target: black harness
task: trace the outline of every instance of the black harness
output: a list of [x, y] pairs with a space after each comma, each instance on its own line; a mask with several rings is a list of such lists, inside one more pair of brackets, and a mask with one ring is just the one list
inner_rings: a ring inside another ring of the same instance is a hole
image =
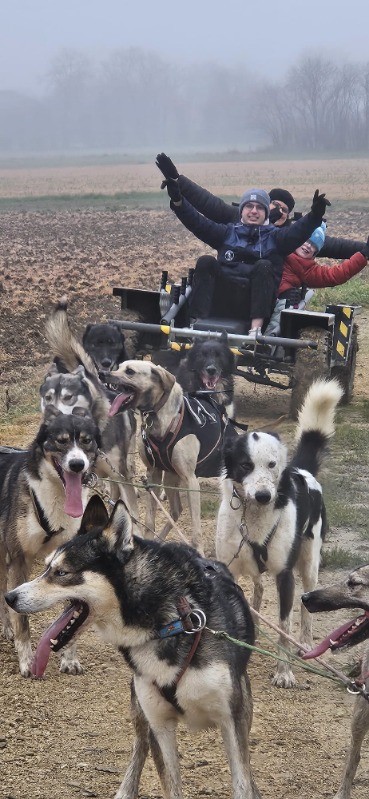
[[143, 426], [141, 433], [147, 459], [151, 465], [165, 471], [176, 472], [172, 462], [173, 448], [181, 439], [190, 434], [195, 435], [200, 443], [200, 447], [195, 474], [200, 477], [213, 477], [219, 475], [221, 464], [221, 446], [223, 434], [227, 421], [223, 407], [210, 397], [198, 399], [196, 396], [184, 394], [182, 406], [177, 417], [161, 439], [153, 436], [148, 428]]
[[43, 544], [47, 543], [53, 536], [62, 532], [64, 528], [62, 526], [57, 530], [52, 529], [50, 525], [47, 517], [44, 510], [39, 501], [34, 491], [30, 488], [30, 493], [36, 517], [38, 522], [44, 531], [45, 533], [45, 538]]

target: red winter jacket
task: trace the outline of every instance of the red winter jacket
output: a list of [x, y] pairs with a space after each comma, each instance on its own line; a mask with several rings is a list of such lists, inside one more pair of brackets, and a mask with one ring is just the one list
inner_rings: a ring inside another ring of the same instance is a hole
[[329, 287], [342, 284], [361, 271], [367, 263], [367, 258], [362, 253], [358, 252], [349, 258], [336, 265], [319, 264], [314, 258], [309, 259], [303, 258], [295, 253], [290, 254], [284, 261], [282, 277], [278, 293], [279, 296], [291, 288], [299, 288], [303, 285], [309, 288], [320, 288]]

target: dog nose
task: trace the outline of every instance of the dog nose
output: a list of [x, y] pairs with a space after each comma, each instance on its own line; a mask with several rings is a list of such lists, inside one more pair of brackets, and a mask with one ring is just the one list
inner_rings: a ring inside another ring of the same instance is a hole
[[70, 460], [68, 466], [70, 470], [76, 473], [83, 471], [85, 464], [84, 460], [80, 459], [72, 459], [74, 460]]
[[110, 358], [103, 358], [101, 361], [101, 367], [104, 369], [110, 370], [112, 366], [112, 362]]
[[206, 369], [207, 374], [210, 376], [212, 376], [216, 374], [216, 370], [217, 371], [215, 366], [207, 366]]
[[4, 595], [5, 600], [10, 607], [14, 608], [17, 598], [17, 592], [15, 591], [10, 591]]
[[264, 505], [269, 503], [271, 499], [271, 494], [268, 490], [264, 489], [264, 490], [257, 491], [255, 494], [255, 498], [257, 502]]

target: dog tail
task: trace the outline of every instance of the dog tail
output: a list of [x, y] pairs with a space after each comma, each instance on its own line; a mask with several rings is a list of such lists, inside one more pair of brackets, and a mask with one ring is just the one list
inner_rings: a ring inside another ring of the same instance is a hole
[[302, 407], [299, 413], [296, 435], [297, 448], [291, 463], [293, 467], [305, 469], [315, 476], [317, 475], [330, 438], [334, 433], [335, 410], [343, 394], [343, 391], [338, 381], [333, 380], [319, 380], [313, 383], [307, 393]]
[[94, 362], [75, 337], [70, 327], [67, 312], [67, 299], [64, 297], [58, 301], [45, 325], [46, 336], [54, 358], [58, 359], [68, 372], [72, 372], [79, 366], [83, 366], [90, 377], [98, 379], [98, 373], [96, 368]]

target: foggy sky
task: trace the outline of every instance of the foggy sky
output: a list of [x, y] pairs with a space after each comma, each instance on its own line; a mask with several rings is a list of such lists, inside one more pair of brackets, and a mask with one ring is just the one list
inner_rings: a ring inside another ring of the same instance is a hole
[[240, 81], [243, 66], [265, 76], [281, 78], [289, 67], [305, 52], [319, 52], [329, 58], [358, 61], [369, 61], [369, 0], [324, 0], [209, 0], [128, 0], [9, 0], [0, 0], [0, 90], [7, 89], [43, 93], [45, 88], [44, 77], [53, 58], [63, 47], [81, 50], [96, 60], [102, 59], [114, 49], [136, 46], [158, 52], [163, 58], [177, 62], [216, 61], [222, 64], [240, 65]]

